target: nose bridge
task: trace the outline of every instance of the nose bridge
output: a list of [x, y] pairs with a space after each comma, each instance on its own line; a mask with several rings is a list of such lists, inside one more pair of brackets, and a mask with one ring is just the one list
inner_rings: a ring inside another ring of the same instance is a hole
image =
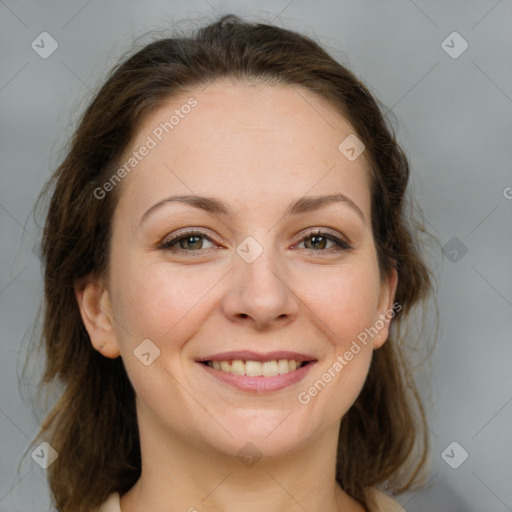
[[284, 266], [280, 263], [279, 252], [275, 246], [271, 235], [260, 232], [257, 236], [258, 240], [252, 236], [247, 237], [237, 246], [238, 261], [236, 262], [238, 278], [243, 286], [243, 290], [247, 290], [250, 293], [257, 296], [263, 293], [272, 293], [272, 295], [282, 295], [283, 279], [279, 274], [284, 274]]
[[254, 236], [247, 236], [236, 248], [237, 255], [234, 264], [233, 283], [225, 300], [225, 312], [231, 316], [244, 317], [251, 317], [255, 323], [260, 325], [267, 324], [279, 318], [295, 316], [298, 309], [295, 297], [287, 283], [287, 273], [285, 263], [280, 256], [279, 250], [275, 246], [272, 235], [261, 231]]

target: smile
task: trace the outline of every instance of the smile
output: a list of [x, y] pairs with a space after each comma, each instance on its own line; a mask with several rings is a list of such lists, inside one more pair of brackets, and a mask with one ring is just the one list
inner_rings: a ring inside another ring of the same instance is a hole
[[200, 368], [204, 369], [208, 375], [216, 381], [242, 391], [263, 392], [277, 391], [297, 383], [304, 378], [317, 361], [314, 357], [296, 352], [284, 351], [261, 353], [250, 351], [237, 351], [235, 352], [227, 352], [203, 357], [196, 361]]

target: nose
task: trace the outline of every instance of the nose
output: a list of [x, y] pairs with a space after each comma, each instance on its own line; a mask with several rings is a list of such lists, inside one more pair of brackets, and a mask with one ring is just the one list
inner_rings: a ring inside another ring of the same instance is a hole
[[295, 320], [299, 310], [299, 300], [293, 289], [293, 283], [283, 261], [279, 260], [279, 255], [269, 253], [269, 251], [265, 251], [250, 264], [237, 255], [233, 270], [230, 274], [230, 283], [223, 298], [222, 305], [224, 314], [232, 322], [252, 324], [253, 328], [260, 330], [270, 329], [274, 326], [282, 327]]

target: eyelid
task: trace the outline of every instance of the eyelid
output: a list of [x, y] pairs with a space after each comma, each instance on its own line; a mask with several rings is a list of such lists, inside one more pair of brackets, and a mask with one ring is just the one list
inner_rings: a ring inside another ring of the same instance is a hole
[[349, 238], [342, 234], [338, 232], [325, 227], [318, 227], [314, 228], [308, 228], [305, 232], [301, 233], [298, 241], [295, 245], [299, 244], [308, 238], [315, 235], [329, 240], [334, 242], [337, 246], [337, 248], [332, 248], [330, 250], [318, 251], [312, 251], [310, 252], [326, 253], [330, 253], [334, 249], [334, 252], [344, 251], [348, 251], [353, 249], [353, 245]]
[[351, 245], [351, 242], [347, 236], [340, 232], [331, 228], [325, 227], [314, 227], [308, 228], [300, 234], [300, 240], [308, 236], [317, 234], [330, 235], [341, 240], [350, 245]]
[[[179, 230], [171, 235], [165, 237], [159, 244], [159, 248], [165, 249], [170, 245], [177, 242], [188, 235], [200, 235], [214, 243], [220, 244], [221, 242], [207, 232], [200, 228], [184, 228]], [[191, 251], [185, 251], [188, 252], [193, 252]]]

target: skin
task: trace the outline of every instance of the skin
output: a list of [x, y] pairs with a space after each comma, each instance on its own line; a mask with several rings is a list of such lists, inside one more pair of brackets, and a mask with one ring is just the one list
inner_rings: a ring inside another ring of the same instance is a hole
[[[199, 104], [118, 184], [119, 201], [115, 211], [109, 270], [104, 278], [91, 277], [76, 286], [77, 300], [94, 348], [110, 359], [121, 356], [135, 391], [143, 463], [141, 478], [121, 499], [122, 512], [207, 510], [212, 511], [363, 511], [362, 507], [342, 490], [335, 480], [336, 447], [340, 421], [356, 399], [367, 376], [372, 353], [386, 341], [390, 321], [306, 406], [297, 400], [298, 392], [307, 391], [362, 332], [392, 307], [397, 281], [395, 270], [389, 278], [381, 279], [371, 227], [369, 172], [365, 154], [351, 162], [338, 149], [338, 144], [354, 131], [347, 121], [335, 114], [332, 107], [309, 91], [290, 87], [219, 82], [175, 97], [145, 119], [126, 155], [140, 147], [155, 128], [193, 95]], [[231, 350], [288, 350], [313, 355], [317, 362], [303, 380], [280, 391], [261, 393], [240, 391], [211, 377], [196, 361], [198, 357]], [[284, 216], [287, 204], [303, 196], [345, 194], [362, 210], [365, 220], [346, 203], [333, 203], [306, 214]], [[180, 202], [169, 202], [140, 217], [160, 200], [175, 194], [211, 195], [227, 203], [235, 215], [213, 214]], [[174, 251], [159, 246], [182, 228], [200, 228], [210, 239], [175, 244]], [[352, 249], [336, 251], [336, 243], [323, 240], [315, 246], [305, 230], [318, 227], [349, 241]], [[135, 348], [147, 338], [162, 351], [148, 367], [133, 355]], [[264, 252], [249, 264], [235, 251], [248, 235], [255, 239]], [[250, 441], [261, 458], [251, 467], [241, 463], [236, 453]]]

